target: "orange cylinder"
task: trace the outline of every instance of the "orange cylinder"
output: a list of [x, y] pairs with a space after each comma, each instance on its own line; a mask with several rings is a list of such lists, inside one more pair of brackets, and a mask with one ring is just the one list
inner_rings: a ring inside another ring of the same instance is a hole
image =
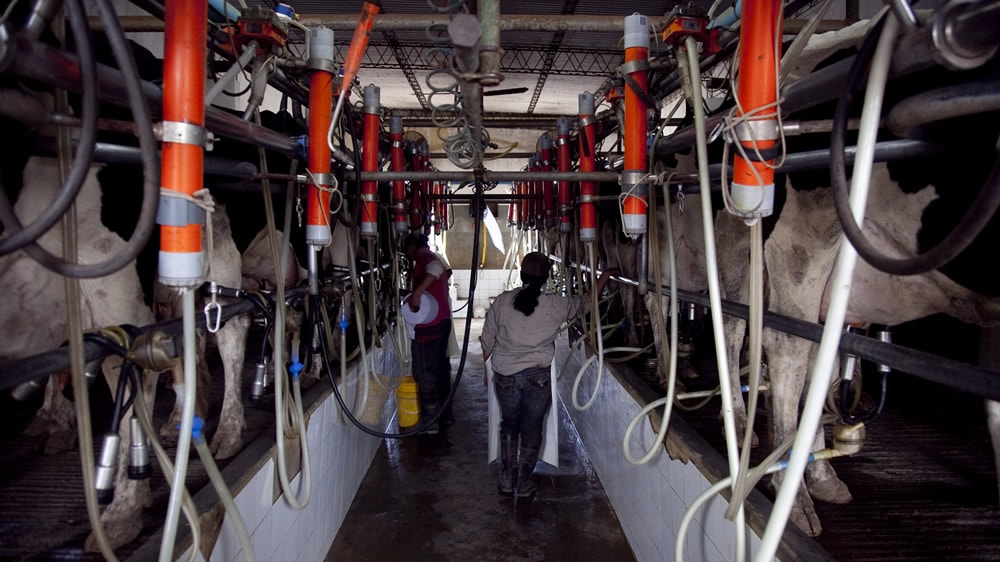
[[[569, 137], [570, 129], [569, 120], [561, 116], [557, 121], [557, 167], [559, 172], [569, 172], [571, 164]], [[568, 233], [572, 231], [571, 203], [572, 195], [569, 181], [561, 180], [558, 184], [558, 193], [560, 232]]]
[[[545, 229], [555, 228], [556, 224], [556, 205], [555, 200], [554, 185], [551, 180], [542, 180], [542, 204], [543, 224]], [[541, 138], [540, 149], [540, 170], [543, 172], [550, 172], [553, 170], [552, 161], [552, 142], [549, 133], [544, 133]]]
[[368, 44], [369, 34], [375, 18], [379, 12], [379, 5], [365, 1], [344, 62], [344, 73], [340, 89], [341, 93], [348, 91], [359, 69]]
[[645, 179], [647, 166], [647, 106], [642, 97], [648, 90], [648, 49], [649, 45], [648, 18], [637, 13], [625, 18], [625, 70], [632, 82], [625, 87], [624, 149], [624, 167], [621, 177], [622, 190], [626, 195], [623, 206], [623, 228], [626, 234], [634, 238], [645, 233], [647, 226], [646, 211], [648, 192], [648, 186]]
[[[368, 85], [364, 89], [363, 130], [363, 144], [362, 167], [364, 171], [372, 172], [378, 170], [379, 154], [379, 134], [381, 126], [379, 114], [380, 110], [380, 89], [373, 85]], [[364, 237], [371, 238], [377, 236], [377, 181], [364, 181], [362, 185], [362, 200], [360, 234]]]
[[332, 117], [333, 74], [322, 70], [314, 70], [310, 77], [310, 101], [308, 119], [308, 168], [311, 175], [307, 198], [307, 215], [306, 238], [307, 243], [313, 245], [325, 245], [330, 243], [331, 237], [329, 221], [330, 209], [330, 194], [328, 190], [332, 184], [330, 158], [331, 153], [327, 141], [327, 135]]
[[[190, 196], [203, 187], [204, 154], [203, 150], [205, 114], [204, 100], [206, 65], [207, 3], [196, 0], [169, 0], [165, 6], [163, 101], [163, 117], [164, 135], [161, 165], [161, 185], [166, 189]], [[203, 220], [191, 223], [190, 203], [180, 198], [163, 198], [161, 202], [161, 244], [159, 266], [159, 278], [167, 286], [194, 286], [201, 282], [203, 272], [202, 233]]]
[[[401, 172], [405, 170], [405, 156], [403, 148], [403, 129], [402, 120], [398, 115], [390, 118], [390, 139], [391, 143], [390, 158], [390, 163], [392, 171]], [[406, 203], [405, 184], [404, 180], [396, 180], [392, 182], [393, 188], [393, 217], [395, 231], [400, 234], [407, 234], [408, 228], [405, 205]]]
[[[776, 81], [778, 66], [775, 50], [775, 38], [781, 34], [780, 5], [770, 0], [746, 0], [743, 5], [740, 34], [739, 73], [737, 80], [737, 91], [742, 112], [738, 116], [747, 118], [734, 129], [737, 139], [748, 153], [774, 147], [778, 138], [775, 102], [777, 94]], [[734, 161], [731, 197], [736, 214], [745, 218], [769, 216], [773, 211], [774, 183], [774, 171], [767, 163], [745, 160], [737, 154]]]
[[[585, 92], [579, 96], [579, 167], [581, 172], [595, 172], [595, 143], [594, 120], [595, 103], [593, 93]], [[580, 221], [580, 240], [586, 242], [592, 242], [597, 240], [597, 225], [596, 210], [593, 199], [596, 194], [596, 183], [589, 180], [582, 180], [580, 184], [580, 199], [579, 203]]]

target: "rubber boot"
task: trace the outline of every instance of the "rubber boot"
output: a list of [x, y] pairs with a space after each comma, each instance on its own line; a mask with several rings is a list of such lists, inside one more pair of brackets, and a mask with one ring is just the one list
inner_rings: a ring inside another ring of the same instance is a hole
[[521, 448], [519, 453], [517, 483], [517, 497], [529, 497], [534, 494], [537, 488], [533, 473], [538, 457], [538, 450], [534, 450]]
[[422, 435], [437, 435], [439, 432], [439, 428], [438, 421], [434, 421], [428, 425], [424, 426], [427, 422], [433, 419], [438, 412], [438, 408], [436, 404], [425, 405], [421, 404], [421, 411], [420, 420], [417, 426], [421, 426], [424, 428], [417, 434]]
[[502, 434], [500, 437], [500, 471], [497, 482], [499, 491], [505, 494], [512, 494], [516, 485], [517, 465], [517, 441], [514, 435]]

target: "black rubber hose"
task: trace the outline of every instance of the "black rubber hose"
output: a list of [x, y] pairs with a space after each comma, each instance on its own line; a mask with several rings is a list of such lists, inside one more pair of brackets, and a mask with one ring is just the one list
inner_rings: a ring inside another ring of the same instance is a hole
[[[107, 276], [132, 263], [137, 255], [147, 244], [155, 226], [156, 213], [159, 200], [159, 157], [157, 151], [157, 142], [152, 129], [152, 123], [133, 55], [118, 21], [114, 9], [109, 0], [97, 0], [99, 13], [109, 41], [121, 71], [126, 87], [129, 102], [140, 143], [140, 152], [143, 165], [143, 200], [136, 228], [123, 250], [105, 261], [95, 264], [80, 264], [68, 262], [49, 253], [34, 243], [25, 246], [25, 251], [41, 265], [61, 275], [77, 278], [95, 278]], [[71, 0], [67, 5], [70, 12], [77, 8]], [[12, 217], [15, 225], [19, 226], [16, 216], [2, 218], [5, 222]], [[0, 213], [6, 211], [0, 201]], [[89, 87], [96, 88], [97, 78]], [[81, 58], [81, 68], [87, 66]], [[88, 171], [90, 163], [88, 158], [86, 165]], [[85, 97], [88, 88], [85, 82]], [[83, 119], [88, 118], [85, 110]]]
[[126, 370], [131, 368], [129, 363], [127, 362], [122, 365], [116, 390], [109, 431], [111, 433], [118, 434], [122, 413], [128, 409], [125, 403], [126, 386], [129, 378]]
[[98, 107], [96, 62], [86, 20], [82, 8], [76, 0], [70, 0], [65, 3], [67, 19], [74, 35], [74, 42], [79, 60], [79, 66], [83, 83], [80, 136], [73, 162], [62, 188], [54, 200], [38, 218], [28, 226], [22, 225], [14, 212], [13, 207], [4, 190], [0, 190], [0, 217], [9, 236], [0, 241], [0, 255], [6, 255], [33, 243], [59, 221], [69, 207], [76, 199], [89, 172], [94, 149], [96, 144]]
[[836, 213], [844, 234], [862, 259], [878, 270], [895, 275], [918, 275], [938, 268], [947, 263], [967, 248], [980, 233], [1000, 207], [1000, 162], [995, 164], [986, 183], [955, 228], [937, 245], [925, 253], [910, 257], [900, 258], [891, 257], [882, 253], [870, 242], [856, 222], [850, 207], [849, 194], [845, 163], [845, 139], [849, 108], [856, 88], [862, 81], [875, 50], [885, 21], [884, 17], [864, 38], [847, 77], [846, 90], [837, 102], [830, 140], [830, 172]]
[[[337, 215], [338, 219], [344, 226], [353, 227], [360, 224], [360, 215], [362, 204], [361, 195], [362, 183], [361, 176], [362, 160], [360, 152], [359, 136], [355, 127], [354, 112], [353, 107], [349, 104], [345, 102], [343, 118], [347, 120], [347, 128], [352, 140], [352, 152], [354, 159], [354, 166], [355, 178], [358, 194], [358, 200], [354, 209], [350, 211], [350, 218], [348, 219], [346, 215], [347, 208], [343, 208]], [[345, 207], [349, 204], [345, 187], [341, 191]]]

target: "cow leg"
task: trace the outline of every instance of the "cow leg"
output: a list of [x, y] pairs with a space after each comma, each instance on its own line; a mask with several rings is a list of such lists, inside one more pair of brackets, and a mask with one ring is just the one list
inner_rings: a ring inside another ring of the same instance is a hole
[[76, 429], [76, 416], [74, 406], [62, 393], [66, 378], [62, 375], [51, 375], [46, 385], [43, 405], [24, 432], [31, 436], [47, 436], [44, 448], [45, 454], [57, 454], [71, 449], [75, 445], [77, 436]]
[[1000, 473], [1000, 402], [987, 400], [985, 403], [987, 414], [987, 421], [993, 447], [996, 466], [999, 475]]
[[[765, 328], [763, 335], [764, 345], [767, 350], [771, 366], [771, 416], [772, 444], [776, 446], [790, 439], [794, 439], [797, 429], [800, 398], [806, 377], [811, 343], [785, 333]], [[789, 519], [809, 536], [818, 536], [823, 529], [803, 480], [794, 503]], [[783, 472], [773, 474], [771, 485], [776, 490], [780, 489], [783, 482]]]
[[[135, 409], [131, 407], [123, 415], [118, 432], [120, 439], [113, 501], [102, 513], [101, 520], [110, 544], [113, 549], [129, 543], [137, 537], [142, 529], [142, 511], [151, 505], [152, 499], [149, 479], [133, 480], [128, 478], [127, 468], [130, 451], [129, 421]], [[135, 400], [144, 399], [148, 411], [152, 412], [156, 387], [156, 377], [150, 374], [145, 376], [140, 375], [141, 396], [137, 396]], [[104, 371], [111, 389], [117, 388], [121, 362], [119, 358], [108, 358], [105, 362]], [[92, 532], [86, 540], [84, 547], [87, 552], [100, 552], [95, 536]]]
[[727, 357], [729, 372], [729, 383], [731, 391], [735, 428], [738, 441], [738, 446], [742, 448], [745, 434], [749, 430], [751, 434], [751, 447], [757, 447], [759, 443], [758, 437], [748, 425], [748, 415], [741, 388], [740, 365], [740, 355], [742, 350], [746, 325], [746, 321], [733, 316], [727, 316], [724, 321], [725, 328]]
[[[204, 330], [198, 329], [196, 335], [197, 348], [196, 364], [197, 376], [195, 413], [203, 419], [207, 416], [209, 394], [212, 382], [209, 368], [205, 357], [206, 341]], [[180, 360], [178, 367], [173, 370], [174, 387], [176, 397], [174, 407], [166, 422], [161, 427], [159, 431], [161, 439], [167, 444], [176, 444], [182, 416], [183, 392], [183, 386], [184, 378]]]
[[210, 443], [210, 449], [214, 456], [221, 459], [232, 457], [242, 449], [242, 433], [246, 426], [241, 395], [246, 343], [250, 320], [246, 315], [231, 318], [215, 335], [224, 370], [225, 388], [222, 408], [219, 425]]

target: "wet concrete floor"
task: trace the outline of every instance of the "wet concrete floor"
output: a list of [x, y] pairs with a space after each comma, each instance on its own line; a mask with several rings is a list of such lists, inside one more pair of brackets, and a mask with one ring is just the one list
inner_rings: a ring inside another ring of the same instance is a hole
[[[626, 561], [635, 559], [619, 523], [564, 407], [560, 406], [559, 468], [540, 463], [537, 469], [539, 490], [531, 499], [498, 494], [496, 483], [497, 465], [487, 465], [487, 395], [483, 380], [484, 365], [478, 339], [483, 320], [473, 320], [466, 363], [454, 400], [454, 423], [437, 435], [425, 435], [399, 440], [385, 440], [375, 457], [328, 554], [325, 561], [389, 561], [410, 562], [456, 560], [501, 561]], [[460, 346], [465, 328], [465, 319], [455, 320]], [[459, 357], [452, 360], [454, 377]]]

